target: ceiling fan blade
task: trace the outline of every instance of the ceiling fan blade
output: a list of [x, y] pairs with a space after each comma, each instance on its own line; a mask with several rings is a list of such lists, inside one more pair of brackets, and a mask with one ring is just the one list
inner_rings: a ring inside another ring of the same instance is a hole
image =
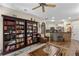
[[34, 10], [40, 7], [41, 6], [37, 6], [37, 7], [31, 9]]
[[46, 7], [42, 6], [42, 11], [45, 12], [45, 8]]
[[47, 5], [46, 3], [46, 6], [51, 7], [57, 7], [55, 6], [57, 5], [53, 4], [48, 3]]

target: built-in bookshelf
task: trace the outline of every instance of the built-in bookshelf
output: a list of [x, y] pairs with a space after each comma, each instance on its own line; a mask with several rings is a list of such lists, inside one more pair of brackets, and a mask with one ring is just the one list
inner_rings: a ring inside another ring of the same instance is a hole
[[25, 21], [23, 20], [16, 20], [16, 44], [17, 42], [16, 47], [17, 49], [25, 46]]
[[37, 32], [38, 34], [37, 22], [31, 21], [26, 21], [27, 25], [26, 23], [27, 27], [26, 25], [27, 29], [26, 34], [26, 40], [27, 44], [25, 45], [30, 45], [34, 43], [38, 42], [36, 36]]
[[32, 27], [32, 22], [30, 21], [26, 21], [26, 31], [27, 29], [26, 34], [26, 42], [27, 44], [25, 45], [29, 45], [32, 44], [32, 35], [33, 37], [32, 32], [33, 34]]
[[16, 49], [16, 23], [14, 19], [8, 17], [4, 17], [3, 20], [4, 21], [3, 24], [3, 32], [4, 30], [3, 36], [4, 40], [3, 38], [3, 52], [6, 53], [10, 53], [8, 52], [12, 51]]
[[36, 37], [38, 30], [37, 26], [37, 22], [33, 22], [33, 43], [39, 42], [38, 41]]
[[2, 14], [3, 18], [3, 54], [11, 53], [12, 52], [22, 48], [27, 47], [27, 46], [38, 42], [36, 35], [38, 32], [37, 22], [23, 19], [9, 16], [3, 15]]

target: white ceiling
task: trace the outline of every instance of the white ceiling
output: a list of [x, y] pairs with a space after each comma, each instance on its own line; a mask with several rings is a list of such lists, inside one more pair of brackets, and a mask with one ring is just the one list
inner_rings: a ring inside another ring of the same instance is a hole
[[[69, 17], [72, 17], [72, 19], [77, 19], [79, 16], [79, 4], [77, 3], [56, 3], [56, 7], [55, 8], [51, 8], [47, 7], [44, 9], [47, 11], [43, 13], [41, 9], [41, 7], [35, 10], [32, 10], [32, 8], [37, 6], [40, 4], [36, 3], [9, 3], [11, 4], [8, 3], [4, 4], [0, 4], [5, 6], [16, 10], [22, 11], [26, 13], [31, 13], [40, 17], [45, 18], [47, 17], [49, 21], [50, 19], [51, 21], [52, 17], [55, 17], [55, 20], [59, 20], [66, 19]], [[26, 9], [26, 11], [23, 10]]]

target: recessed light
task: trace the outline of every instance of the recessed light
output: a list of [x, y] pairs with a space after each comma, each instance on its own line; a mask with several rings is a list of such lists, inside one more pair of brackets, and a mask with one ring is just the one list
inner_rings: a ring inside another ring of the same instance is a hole
[[56, 20], [51, 20], [53, 22]]
[[52, 17], [52, 19], [55, 19], [55, 17]]
[[71, 19], [71, 17], [68, 17], [68, 19]]
[[65, 20], [66, 19], [62, 19], [63, 23]]

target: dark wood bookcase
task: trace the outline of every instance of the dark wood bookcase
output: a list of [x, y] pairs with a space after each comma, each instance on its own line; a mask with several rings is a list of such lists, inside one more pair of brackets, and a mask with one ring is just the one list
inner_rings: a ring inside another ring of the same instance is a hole
[[33, 34], [32, 32], [33, 36], [33, 43], [37, 43], [38, 41], [36, 37], [36, 36], [38, 32], [37, 22], [33, 22]]
[[3, 20], [3, 55], [10, 53], [17, 50], [28, 46], [34, 44], [38, 42], [36, 35], [38, 33], [38, 29], [37, 22], [24, 19], [14, 17], [3, 15], [2, 14]]
[[26, 42], [27, 44], [26, 43], [27, 46], [38, 42], [36, 35], [38, 32], [37, 22], [31, 21], [26, 21], [26, 29], [27, 27], [26, 34]]
[[20, 20], [16, 20], [16, 47], [17, 49], [21, 48], [25, 46], [25, 20], [19, 19]]

